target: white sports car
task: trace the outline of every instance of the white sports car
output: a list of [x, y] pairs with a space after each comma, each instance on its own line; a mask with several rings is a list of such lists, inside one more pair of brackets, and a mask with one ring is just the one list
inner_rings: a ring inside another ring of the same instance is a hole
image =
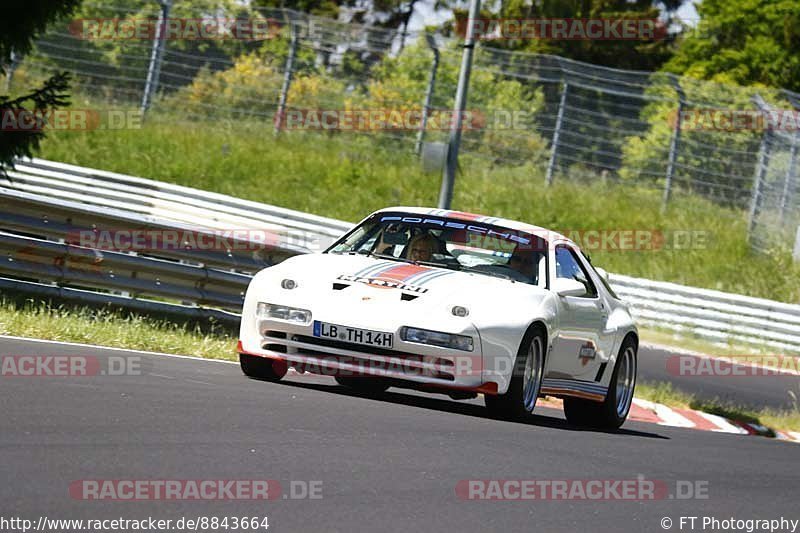
[[573, 242], [557, 233], [515, 221], [441, 209], [394, 207], [372, 213], [323, 253], [297, 256], [259, 272], [249, 285], [244, 303], [238, 351], [243, 372], [250, 377], [279, 381], [291, 366], [298, 371], [332, 375], [342, 385], [373, 392], [393, 386], [446, 393], [457, 400], [483, 394], [490, 415], [503, 418], [518, 417], [532, 412], [540, 395], [563, 397], [565, 416], [573, 424], [618, 428], [628, 415], [636, 381], [638, 334], [628, 309]]

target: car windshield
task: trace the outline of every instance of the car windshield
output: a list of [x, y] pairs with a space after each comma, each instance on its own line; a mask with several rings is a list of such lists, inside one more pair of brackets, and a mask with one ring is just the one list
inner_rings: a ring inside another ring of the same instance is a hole
[[545, 286], [547, 243], [540, 237], [527, 233], [489, 224], [451, 218], [402, 213], [385, 212], [372, 216], [328, 249], [326, 253], [343, 254], [361, 254], [393, 260], [468, 272], [536, 285]]

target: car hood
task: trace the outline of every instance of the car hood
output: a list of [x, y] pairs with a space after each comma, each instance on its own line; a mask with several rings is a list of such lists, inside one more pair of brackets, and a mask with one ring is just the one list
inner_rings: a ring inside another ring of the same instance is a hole
[[538, 300], [549, 293], [545, 289], [522, 283], [470, 272], [464, 272], [358, 255], [320, 254], [309, 254], [291, 258], [276, 266], [263, 271], [259, 276], [275, 277], [271, 284], [278, 285], [282, 279], [292, 279], [297, 283], [296, 296], [317, 298], [328, 296], [344, 302], [348, 301], [403, 302], [403, 307], [440, 304], [449, 305], [468, 305], [476, 301], [494, 301], [499, 303], [513, 294], [516, 298], [526, 295]]

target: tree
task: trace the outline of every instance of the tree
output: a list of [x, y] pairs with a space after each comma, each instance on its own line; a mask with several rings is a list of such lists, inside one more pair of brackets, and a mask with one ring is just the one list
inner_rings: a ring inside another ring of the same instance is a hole
[[679, 39], [677, 52], [663, 68], [667, 71], [720, 82], [731, 82], [743, 85], [760, 84], [800, 91], [800, 3], [795, 0], [704, 0], [696, 6], [701, 19], [697, 29], [686, 33], [685, 37]]
[[[23, 1], [5, 0], [0, 8], [0, 74], [5, 75], [7, 66], [11, 63], [13, 55], [23, 55], [31, 50], [34, 40], [49, 24], [73, 12], [79, 4], [81, 0], [27, 0]], [[33, 113], [24, 106], [32, 104], [33, 111], [47, 110], [68, 105], [68, 74], [58, 71], [39, 87], [13, 98], [9, 95], [0, 95], [0, 119], [6, 120], [10, 117], [19, 117], [21, 113]], [[13, 168], [13, 159], [23, 156], [31, 157], [45, 135], [39, 123], [37, 127], [24, 131], [7, 131], [7, 128], [0, 128], [0, 174], [4, 174], [8, 168]]]
[[[487, 0], [482, 7], [481, 18], [490, 19], [644, 19], [659, 20], [661, 24], [657, 28], [657, 38], [650, 40], [600, 40], [596, 39], [562, 40], [545, 38], [518, 40], [490, 40], [485, 44], [509, 49], [562, 56], [572, 59], [615, 68], [654, 71], [672, 56], [672, 36], [666, 30], [670, 23], [674, 12], [686, 0], [544, 0], [533, 2], [526, 0]], [[466, 19], [466, 10], [455, 10], [456, 19]]]

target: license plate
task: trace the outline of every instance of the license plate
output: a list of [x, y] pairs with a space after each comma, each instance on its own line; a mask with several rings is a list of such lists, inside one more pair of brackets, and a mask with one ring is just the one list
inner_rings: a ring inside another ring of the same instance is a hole
[[386, 348], [393, 348], [393, 333], [374, 331], [364, 329], [326, 323], [318, 321], [314, 321], [313, 326], [313, 335], [316, 337], [334, 339], [345, 342], [370, 346]]

